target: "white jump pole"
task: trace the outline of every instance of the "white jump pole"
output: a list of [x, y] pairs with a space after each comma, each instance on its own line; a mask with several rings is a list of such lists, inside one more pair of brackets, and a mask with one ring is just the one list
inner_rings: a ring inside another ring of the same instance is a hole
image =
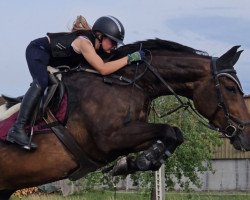
[[155, 172], [155, 183], [156, 191], [155, 195], [156, 193], [156, 198], [154, 199], [159, 200], [165, 200], [165, 166], [163, 163], [161, 167], [158, 171]]

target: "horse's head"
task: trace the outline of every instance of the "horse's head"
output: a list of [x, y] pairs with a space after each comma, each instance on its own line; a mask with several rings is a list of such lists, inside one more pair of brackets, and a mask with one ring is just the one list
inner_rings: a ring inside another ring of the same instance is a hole
[[148, 88], [152, 88], [152, 97], [173, 94], [173, 92], [163, 84], [164, 81], [178, 94], [186, 97], [192, 99], [197, 110], [205, 117], [209, 120], [210, 124], [217, 128], [221, 132], [230, 139], [235, 148], [241, 150], [250, 150], [250, 117], [243, 96], [243, 91], [239, 80], [236, 74], [234, 66], [243, 51], [238, 51], [239, 45], [232, 48], [219, 58], [212, 58], [204, 52], [187, 47], [180, 44], [163, 40], [157, 39], [139, 42], [125, 46], [120, 49], [124, 56], [125, 55], [141, 48], [146, 50], [146, 52], [150, 52], [148, 69], [153, 68], [151, 71], [157, 71], [158, 75], [145, 78], [148, 83]]
[[202, 82], [198, 88], [194, 93], [194, 97], [193, 99], [196, 107], [205, 117], [209, 119], [210, 123], [217, 128], [227, 137], [229, 138], [236, 149], [241, 150], [250, 150], [250, 116], [243, 97], [243, 91], [235, 70], [233, 66], [234, 66], [238, 59], [242, 51], [236, 51], [240, 46], [235, 46], [219, 58], [212, 58], [211, 65], [211, 69], [212, 75], [207, 76]]

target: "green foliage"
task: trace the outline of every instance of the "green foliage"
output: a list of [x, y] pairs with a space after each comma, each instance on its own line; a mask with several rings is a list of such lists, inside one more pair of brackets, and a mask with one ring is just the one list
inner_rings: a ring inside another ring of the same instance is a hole
[[[212, 168], [210, 160], [212, 157], [214, 147], [221, 144], [218, 134], [205, 127], [191, 114], [187, 110], [181, 109], [174, 113], [163, 118], [157, 118], [155, 113], [151, 111], [149, 118], [149, 122], [154, 123], [161, 123], [168, 124], [179, 127], [182, 131], [184, 135], [184, 142], [166, 162], [166, 182], [168, 189], [172, 189], [176, 183], [184, 190], [189, 190], [191, 184], [200, 187], [201, 183], [197, 173], [203, 173], [207, 171], [212, 171]], [[96, 186], [113, 189], [117, 182], [126, 177], [111, 177], [106, 174], [104, 175], [98, 171], [90, 174], [81, 180], [81, 184], [85, 191], [93, 189]], [[142, 172], [130, 176], [136, 186], [145, 190], [150, 190], [154, 185], [154, 173], [150, 172]], [[160, 110], [162, 112], [168, 111], [178, 106], [179, 104], [175, 97], [168, 96], [166, 97], [161, 97], [155, 100], [154, 103], [156, 110]], [[184, 103], [187, 100], [183, 99]]]
[[139, 172], [135, 174], [132, 174], [130, 177], [136, 187], [137, 186], [142, 191], [147, 192], [151, 190], [154, 186], [154, 173], [150, 172], [152, 171], [149, 171], [145, 172]]
[[113, 190], [118, 182], [124, 178], [126, 177], [113, 177], [108, 174], [103, 174], [102, 172], [98, 171], [89, 174], [83, 178], [76, 182], [80, 183], [81, 186], [84, 191], [90, 191], [94, 189], [100, 189], [100, 187], [101, 185], [103, 189], [106, 189]]

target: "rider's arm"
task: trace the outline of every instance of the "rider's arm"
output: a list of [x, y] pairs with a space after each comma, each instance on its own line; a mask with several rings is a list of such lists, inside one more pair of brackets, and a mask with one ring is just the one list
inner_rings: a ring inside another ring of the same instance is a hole
[[101, 74], [103, 75], [107, 75], [112, 73], [120, 69], [128, 64], [128, 56], [126, 56], [120, 59], [113, 61], [104, 63], [104, 62], [99, 55], [98, 56], [94, 48], [88, 40], [80, 40], [79, 43], [78, 47], [82, 54], [91, 66], [95, 69]]

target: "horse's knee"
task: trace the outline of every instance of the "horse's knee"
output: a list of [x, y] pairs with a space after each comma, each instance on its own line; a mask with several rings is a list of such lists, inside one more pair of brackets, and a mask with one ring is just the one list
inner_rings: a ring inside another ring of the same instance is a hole
[[183, 134], [182, 133], [180, 129], [176, 127], [172, 126], [174, 127], [168, 127], [166, 130], [166, 136], [164, 140], [163, 141], [166, 146], [167, 149], [172, 153], [174, 152], [176, 148], [184, 142]]

